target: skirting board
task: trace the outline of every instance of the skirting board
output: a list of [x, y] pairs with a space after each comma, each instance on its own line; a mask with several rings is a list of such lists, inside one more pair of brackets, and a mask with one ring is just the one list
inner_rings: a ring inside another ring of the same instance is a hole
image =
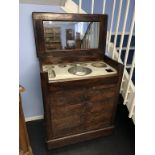
[[44, 119], [44, 116], [42, 115], [39, 116], [27, 117], [25, 119], [26, 122], [38, 120]]

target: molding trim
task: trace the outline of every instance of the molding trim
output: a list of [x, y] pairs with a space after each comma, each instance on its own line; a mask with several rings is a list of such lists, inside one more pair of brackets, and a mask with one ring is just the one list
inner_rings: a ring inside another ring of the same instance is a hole
[[38, 120], [44, 119], [44, 116], [42, 115], [40, 115], [38, 116], [26, 117], [25, 120], [25, 122], [28, 122]]

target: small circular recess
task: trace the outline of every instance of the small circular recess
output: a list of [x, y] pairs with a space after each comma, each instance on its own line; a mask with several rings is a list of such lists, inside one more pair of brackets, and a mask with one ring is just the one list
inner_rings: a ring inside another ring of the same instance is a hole
[[92, 66], [99, 68], [106, 67], [108, 66], [104, 63], [102, 62], [94, 62], [96, 63], [92, 63]]

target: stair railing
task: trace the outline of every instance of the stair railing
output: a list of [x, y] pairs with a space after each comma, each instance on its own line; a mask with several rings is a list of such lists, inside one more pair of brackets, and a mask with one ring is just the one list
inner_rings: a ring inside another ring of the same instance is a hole
[[[131, 47], [131, 42], [133, 35], [134, 28], [135, 22], [135, 17], [134, 8], [131, 9], [131, 1], [135, 2], [133, 1], [135, 0], [121, 0], [117, 3], [119, 3], [118, 9], [117, 9], [116, 8], [116, 0], [113, 0], [112, 8], [111, 10], [111, 14], [109, 18], [110, 20], [110, 24], [108, 27], [110, 28], [107, 34], [107, 41], [106, 52], [108, 56], [120, 63], [124, 64], [124, 70], [121, 87], [120, 92], [122, 95], [124, 99], [124, 105], [126, 105], [129, 111], [129, 117], [133, 119], [134, 122], [135, 115], [134, 117], [135, 111], [134, 113], [135, 105], [135, 88], [134, 84], [132, 80], [133, 73], [135, 66], [135, 60], [133, 55], [132, 64], [128, 64], [129, 54], [131, 50], [135, 52], [135, 47]], [[69, 7], [69, 4], [74, 4], [74, 9], [74, 10], [67, 9], [70, 10], [67, 12], [71, 12], [73, 13], [75, 9], [75, 13], [86, 13], [82, 8], [82, 0], [79, 0], [79, 1], [78, 5], [71, 0], [67, 0], [68, 9], [72, 7]], [[101, 5], [103, 6], [102, 9], [102, 14], [107, 13], [106, 10], [107, 4], [111, 1], [103, 0]], [[132, 19], [130, 23], [130, 31], [127, 34], [126, 32], [127, 21], [129, 24], [129, 11], [132, 18]], [[126, 34], [128, 35], [128, 38], [127, 47], [123, 47], [124, 38]], [[121, 16], [123, 16], [123, 23], [122, 30], [119, 34], [118, 30], [121, 22]], [[94, 0], [92, 0], [91, 3], [91, 14], [95, 13], [94, 12]], [[114, 18], [117, 18], [116, 22], [115, 31], [113, 34], [114, 22]], [[126, 59], [122, 60], [122, 51], [126, 50], [125, 54], [125, 58]], [[115, 47], [117, 46], [118, 36], [120, 35], [121, 39], [120, 37], [119, 47]], [[86, 35], [83, 40], [82, 42], [87, 42], [86, 38], [90, 38]], [[112, 35], [114, 36], [114, 41], [113, 43], [111, 39]], [[116, 10], [117, 10], [118, 10], [118, 14], [119, 15], [115, 16]], [[131, 14], [130, 10], [133, 10], [132, 15]], [[125, 4], [125, 8], [121, 8], [124, 7], [123, 2]], [[130, 72], [127, 71], [130, 69]], [[125, 10], [125, 12], [121, 11]], [[77, 10], [76, 8], [77, 5]]]

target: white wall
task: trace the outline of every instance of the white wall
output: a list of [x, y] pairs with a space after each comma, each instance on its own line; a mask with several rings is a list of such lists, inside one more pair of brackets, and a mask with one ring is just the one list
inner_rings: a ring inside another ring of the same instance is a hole
[[26, 93], [25, 91], [22, 95], [23, 109], [25, 116], [25, 117], [29, 117], [43, 115], [43, 108], [42, 97], [40, 81], [39, 66], [38, 60], [36, 56], [36, 52], [34, 36], [33, 30], [32, 19], [32, 13], [33, 11], [40, 12], [63, 12], [63, 11], [60, 7], [56, 6], [37, 5], [27, 4], [20, 4], [19, 7], [19, 58], [19, 80], [20, 84], [24, 86], [26, 89]]

